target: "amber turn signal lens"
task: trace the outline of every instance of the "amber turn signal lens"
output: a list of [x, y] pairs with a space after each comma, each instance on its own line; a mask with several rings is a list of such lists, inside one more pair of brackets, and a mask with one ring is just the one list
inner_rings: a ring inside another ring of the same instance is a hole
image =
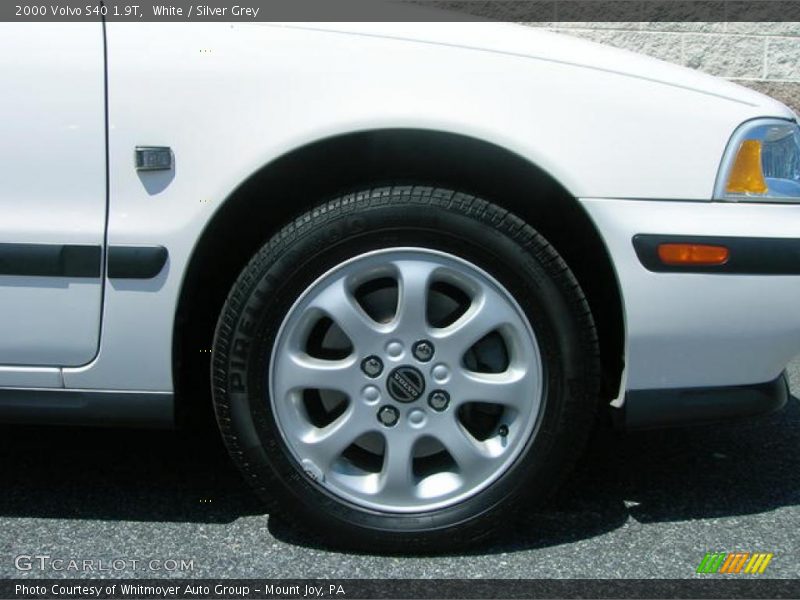
[[769, 189], [764, 178], [761, 161], [761, 155], [762, 151], [761, 142], [757, 140], [746, 140], [741, 144], [732, 168], [728, 177], [726, 188], [727, 193], [740, 194], [752, 193], [757, 194], [765, 194]]
[[727, 262], [729, 255], [729, 251], [727, 247], [720, 246], [697, 244], [665, 243], [658, 246], [658, 254], [660, 259], [664, 264], [671, 265], [699, 266], [716, 265], [721, 265]]

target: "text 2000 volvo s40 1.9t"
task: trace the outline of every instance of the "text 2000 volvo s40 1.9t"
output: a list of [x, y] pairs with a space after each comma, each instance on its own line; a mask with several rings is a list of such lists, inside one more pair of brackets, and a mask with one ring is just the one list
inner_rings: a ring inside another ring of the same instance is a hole
[[337, 543], [380, 550], [450, 548], [491, 535], [516, 509], [531, 510], [566, 476], [602, 412], [630, 428], [755, 415], [782, 407], [788, 397], [784, 368], [800, 350], [800, 134], [795, 113], [766, 96], [696, 72], [581, 40], [503, 24], [87, 24], [5, 24], [0, 29], [3, 86], [0, 127], [0, 413], [5, 422], [164, 426], [211, 406], [233, 460], [259, 495], [274, 500], [282, 515]]

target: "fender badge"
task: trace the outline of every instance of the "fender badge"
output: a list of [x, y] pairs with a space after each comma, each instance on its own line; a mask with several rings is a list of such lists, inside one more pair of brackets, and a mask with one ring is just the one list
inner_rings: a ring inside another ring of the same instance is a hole
[[135, 149], [135, 168], [139, 171], [162, 170], [171, 170], [173, 167], [173, 154], [170, 147], [150, 146], [137, 146]]

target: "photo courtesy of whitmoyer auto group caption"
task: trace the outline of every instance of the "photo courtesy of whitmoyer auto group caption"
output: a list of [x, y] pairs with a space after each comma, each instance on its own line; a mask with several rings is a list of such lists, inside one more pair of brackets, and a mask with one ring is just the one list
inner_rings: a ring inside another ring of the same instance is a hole
[[0, 0], [0, 599], [212, 599], [800, 598], [800, 2], [778, 0], [4, 0]]

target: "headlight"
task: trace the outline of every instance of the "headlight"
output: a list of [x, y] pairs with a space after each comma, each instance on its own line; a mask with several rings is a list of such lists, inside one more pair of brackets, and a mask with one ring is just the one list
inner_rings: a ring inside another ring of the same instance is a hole
[[715, 190], [715, 199], [740, 201], [800, 202], [800, 126], [794, 122], [776, 119], [757, 119], [743, 124], [734, 134], [725, 152]]

